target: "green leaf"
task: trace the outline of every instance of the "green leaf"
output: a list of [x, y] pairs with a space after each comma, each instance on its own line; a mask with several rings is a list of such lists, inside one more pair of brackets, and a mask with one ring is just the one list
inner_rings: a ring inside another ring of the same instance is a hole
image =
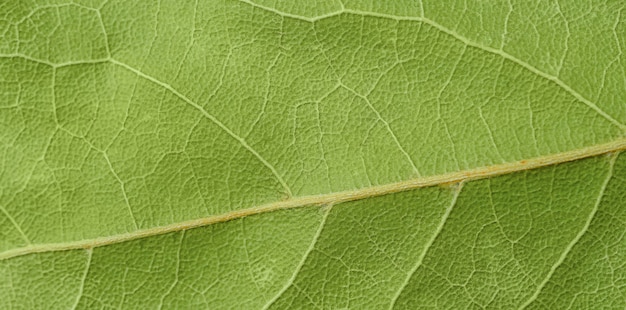
[[249, 0], [179, 1], [63, 0], [39, 1], [7, 0], [0, 5], [0, 309], [135, 308], [289, 309], [542, 308], [626, 308], [626, 157], [620, 154], [626, 147], [626, 7], [622, 1], [589, 2], [457, 1], [309, 1]]

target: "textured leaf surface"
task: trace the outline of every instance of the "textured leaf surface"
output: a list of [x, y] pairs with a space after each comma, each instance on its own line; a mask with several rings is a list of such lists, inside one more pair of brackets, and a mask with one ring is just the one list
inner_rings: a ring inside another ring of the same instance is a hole
[[218, 1], [37, 1], [7, 0], [0, 5], [0, 309], [215, 308], [219, 309], [366, 308], [620, 308], [626, 307], [626, 157], [619, 153], [626, 148], [626, 15], [621, 1], [591, 3], [543, 1], [533, 4], [520, 1], [489, 3], [482, 1]]

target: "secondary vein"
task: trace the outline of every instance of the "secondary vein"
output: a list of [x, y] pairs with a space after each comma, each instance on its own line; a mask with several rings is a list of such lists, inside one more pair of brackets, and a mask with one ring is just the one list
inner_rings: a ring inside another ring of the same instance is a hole
[[127, 64], [111, 58], [109, 61], [114, 64], [130, 71], [145, 79], [150, 81], [166, 89], [194, 108], [198, 110], [204, 117], [208, 119], [237, 141], [247, 150], [253, 155], [265, 166], [271, 171], [274, 176], [284, 189], [289, 198], [293, 196], [292, 191], [283, 178], [278, 172], [273, 165], [268, 162], [264, 157], [253, 148], [240, 136], [234, 132], [223, 123], [201, 106], [184, 95], [172, 87], [171, 85], [161, 81]]
[[571, 251], [580, 241], [587, 232], [599, 208], [609, 183], [613, 176], [615, 162], [617, 158], [617, 155], [613, 155], [610, 160], [607, 175], [601, 187], [595, 203], [582, 228], [561, 254], [559, 258], [552, 266], [546, 276], [538, 286], [533, 295], [519, 308], [520, 310], [525, 309], [537, 299], [544, 288], [552, 278], [557, 269], [561, 266]]

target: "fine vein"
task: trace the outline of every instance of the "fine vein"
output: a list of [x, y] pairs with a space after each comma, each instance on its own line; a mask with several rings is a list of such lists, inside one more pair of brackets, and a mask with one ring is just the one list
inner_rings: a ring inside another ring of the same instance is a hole
[[518, 161], [423, 177], [358, 189], [319, 195], [295, 197], [245, 209], [235, 210], [225, 213], [162, 226], [144, 229], [122, 234], [83, 240], [55, 243], [29, 245], [5, 251], [0, 253], [0, 260], [34, 253], [58, 251], [77, 249], [88, 249], [153, 236], [195, 228], [228, 221], [248, 216], [281, 210], [301, 207], [331, 205], [420, 188], [441, 185], [453, 184], [486, 178], [558, 164], [610, 153], [617, 153], [626, 149], [626, 138], [620, 138], [614, 141], [559, 153]]
[[414, 172], [417, 176], [421, 176], [421, 175], [415, 163], [409, 154], [398, 140], [397, 135], [393, 131], [390, 126], [389, 122], [386, 121], [379, 112], [374, 106], [371, 102], [368, 97], [360, 94], [351, 88], [348, 87], [342, 83], [340, 83], [340, 86], [354, 94], [356, 96], [364, 100], [367, 105], [370, 109], [376, 116], [386, 129], [400, 151], [407, 160], [411, 166]]
[[28, 237], [25, 233], [21, 228], [21, 227], [17, 222], [14, 217], [9, 214], [5, 208], [1, 205], [0, 206], [0, 213], [4, 214], [15, 228], [20, 235], [20, 236], [24, 241], [26, 244], [31, 245], [32, 243]]
[[414, 21], [427, 24], [445, 33], [462, 42], [467, 46], [471, 46], [502, 57], [511, 61], [519, 65], [533, 73], [543, 78], [553, 82], [572, 95], [578, 100], [603, 117], [614, 125], [622, 130], [626, 131], [626, 125], [618, 121], [595, 104], [573, 89], [557, 76], [546, 73], [538, 69], [529, 63], [510, 54], [501, 49], [497, 49], [480, 43], [475, 42], [433, 20], [426, 17], [410, 16], [397, 16], [389, 14], [349, 9], [345, 9], [313, 17], [309, 17], [285, 12], [269, 7], [255, 3], [249, 0], [239, 0], [240, 2], [245, 3], [259, 9], [285, 17], [311, 22], [315, 22], [343, 14], [350, 14], [382, 18], [400, 21]]

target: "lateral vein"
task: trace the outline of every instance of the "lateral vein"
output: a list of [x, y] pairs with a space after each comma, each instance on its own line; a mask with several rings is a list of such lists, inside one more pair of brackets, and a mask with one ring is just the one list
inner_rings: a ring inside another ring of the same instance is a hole
[[409, 284], [414, 275], [417, 271], [422, 265], [426, 256], [439, 236], [443, 230], [452, 211], [462, 190], [463, 184], [464, 183], [460, 183], [454, 190], [452, 194], [451, 201], [444, 213], [439, 223], [431, 237], [425, 245], [421, 253], [418, 258], [416, 263], [407, 274], [404, 281], [396, 293], [393, 297], [391, 301], [389, 309], [392, 310], [395, 308], [396, 304], [402, 293]]
[[525, 309], [534, 302], [545, 287], [552, 278], [557, 269], [562, 265], [571, 251], [580, 241], [588, 231], [595, 216], [599, 208], [609, 183], [613, 176], [615, 162], [617, 158], [617, 155], [613, 155], [609, 163], [607, 176], [602, 184], [597, 198], [593, 207], [582, 228], [561, 254], [556, 262], [552, 266], [546, 276], [539, 285], [532, 296], [519, 308], [520, 310]]
[[169, 84], [161, 81], [127, 64], [111, 58], [109, 61], [114, 64], [136, 74], [141, 77], [162, 87], [178, 97], [186, 103], [200, 112], [204, 117], [208, 119], [241, 144], [244, 148], [257, 158], [261, 163], [269, 169], [284, 189], [286, 193], [290, 197], [294, 196], [290, 188], [272, 164], [271, 164], [244, 140], [245, 139], [238, 135], [223, 123], [201, 106], [184, 95], [175, 89]]

